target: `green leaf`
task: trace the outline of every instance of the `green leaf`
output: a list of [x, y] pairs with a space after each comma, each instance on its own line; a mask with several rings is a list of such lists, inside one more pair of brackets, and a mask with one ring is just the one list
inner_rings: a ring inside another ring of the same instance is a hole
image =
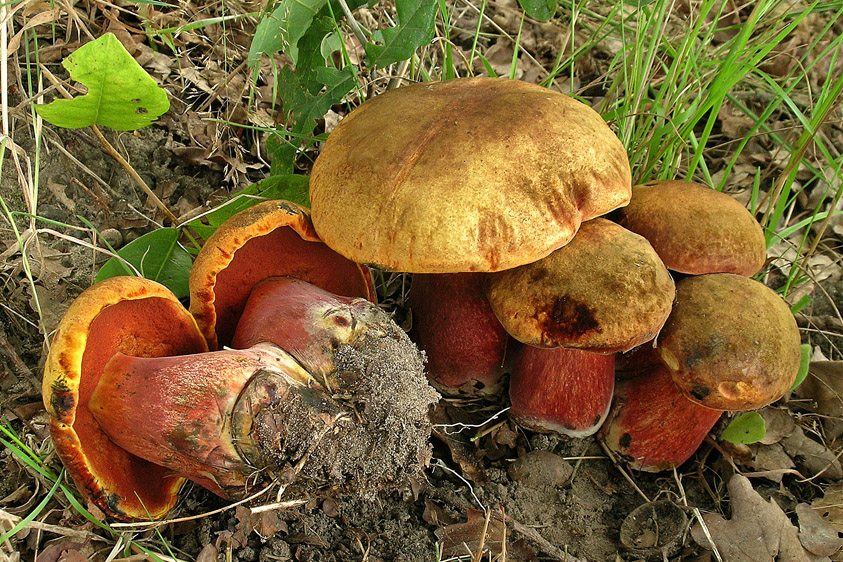
[[[175, 228], [161, 228], [144, 235], [126, 245], [117, 254], [132, 265], [143, 277], [159, 282], [171, 290], [178, 299], [188, 296], [188, 277], [192, 264], [192, 258], [185, 248], [178, 243], [180, 231]], [[127, 266], [116, 258], [111, 258], [105, 263], [96, 276], [96, 282], [116, 276], [134, 274]]]
[[801, 351], [800, 366], [793, 384], [789, 390], [793, 390], [799, 386], [805, 379], [808, 373], [810, 362], [811, 348], [810, 344], [801, 344]]
[[370, 65], [381, 67], [408, 59], [413, 55], [416, 49], [432, 40], [434, 36], [434, 19], [437, 4], [435, 0], [397, 0], [396, 5], [398, 20], [396, 27], [388, 28], [377, 32], [373, 35], [373, 39], [380, 41], [382, 45], [371, 43], [366, 44], [366, 51]]
[[327, 0], [281, 0], [274, 11], [262, 19], [256, 28], [249, 54], [249, 64], [256, 64], [259, 60], [260, 54], [265, 53], [271, 55], [277, 52], [286, 52], [292, 61], [294, 65], [298, 65], [299, 51], [298, 45], [299, 41], [309, 29], [314, 19], [322, 8], [326, 5]]
[[126, 50], [113, 34], [107, 33], [100, 38], [81, 47], [63, 61], [63, 65], [69, 72], [71, 78], [86, 86], [88, 90], [86, 94], [69, 100], [58, 99], [48, 104], [35, 106], [37, 113], [53, 125], [66, 128], [81, 128], [96, 124], [123, 131], [135, 130], [146, 126], [169, 109], [167, 95]]
[[310, 132], [315, 128], [316, 120], [324, 116], [333, 105], [341, 102], [345, 96], [356, 84], [355, 72], [353, 67], [348, 66], [340, 70], [328, 67], [316, 68], [317, 80], [325, 86], [325, 91], [319, 95], [315, 96], [292, 108], [292, 116], [295, 121], [294, 131], [301, 132]]
[[277, 200], [282, 199], [309, 207], [309, 177], [298, 174], [283, 174], [269, 177], [249, 186], [236, 195], [228, 202], [202, 217], [190, 221], [187, 225], [201, 236], [206, 239], [223, 223], [237, 213], [267, 199]]
[[558, 4], [558, 0], [519, 0], [519, 5], [525, 13], [529, 17], [542, 22], [550, 20], [555, 13]]
[[766, 435], [766, 425], [762, 416], [756, 412], [747, 412], [740, 415], [733, 420], [722, 433], [721, 438], [726, 441], [737, 444], [751, 444], [760, 441]]

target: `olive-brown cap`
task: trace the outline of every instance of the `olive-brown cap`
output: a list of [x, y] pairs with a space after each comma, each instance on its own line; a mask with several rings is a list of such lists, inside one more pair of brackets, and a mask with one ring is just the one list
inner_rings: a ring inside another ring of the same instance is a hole
[[800, 365], [800, 335], [796, 322], [787, 305], [775, 292], [760, 282], [735, 274], [710, 274], [685, 278], [678, 282], [675, 306], [658, 339], [657, 349], [662, 360], [672, 372], [675, 383], [689, 399], [709, 408], [726, 411], [749, 410], [759, 408], [780, 398], [793, 384]]
[[193, 318], [168, 289], [152, 281], [135, 277], [115, 277], [96, 284], [84, 291], [71, 305], [57, 328], [46, 362], [42, 392], [45, 407], [51, 418], [51, 432], [56, 451], [79, 490], [108, 515], [122, 519], [160, 518], [172, 508], [184, 479], [171, 474], [169, 470], [128, 453], [109, 440], [87, 406], [107, 362], [117, 353], [140, 357], [162, 357], [207, 351], [207, 345]]
[[196, 319], [212, 350], [230, 345], [238, 321], [253, 287], [266, 278], [279, 276], [294, 277], [341, 296], [362, 297], [374, 302], [375, 294], [368, 269], [344, 258], [322, 243], [314, 230], [307, 208], [285, 201], [266, 201], [239, 212], [224, 223], [210, 236], [199, 253], [190, 272], [190, 310]]
[[669, 315], [674, 295], [674, 284], [669, 273], [647, 240], [605, 219], [600, 218], [585, 222], [571, 242], [542, 260], [513, 269], [488, 275], [488, 298], [493, 310], [501, 323], [512, 336], [525, 343], [541, 347], [570, 347], [595, 352], [609, 353], [628, 350], [655, 337]]
[[734, 273], [746, 276], [754, 275], [763, 267], [766, 257], [766, 243], [762, 228], [749, 211], [740, 203], [729, 195], [698, 184], [681, 181], [658, 181], [633, 186], [631, 203], [619, 212], [619, 224], [647, 238], [669, 269], [683, 273], [698, 275], [708, 273]]
[[631, 172], [623, 145], [596, 111], [568, 96], [525, 82], [492, 78], [468, 78], [403, 87], [372, 98], [345, 117], [333, 131], [313, 167], [310, 184], [312, 215], [316, 230], [327, 245], [355, 262], [373, 264], [389, 269], [420, 273], [440, 273], [500, 271], [538, 260], [570, 241], [581, 223], [628, 203], [631, 187]]

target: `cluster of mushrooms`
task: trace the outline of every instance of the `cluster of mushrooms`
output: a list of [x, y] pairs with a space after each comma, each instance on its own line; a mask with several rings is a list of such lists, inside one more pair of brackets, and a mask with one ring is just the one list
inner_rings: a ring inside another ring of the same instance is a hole
[[[796, 378], [800, 359], [798, 327], [783, 299], [751, 277], [765, 264], [765, 241], [760, 227], [747, 210], [729, 196], [695, 184], [673, 181], [633, 186], [625, 148], [596, 112], [567, 96], [520, 81], [478, 78], [412, 85], [372, 98], [347, 116], [330, 135], [311, 172], [310, 211], [285, 202], [264, 202], [235, 216], [207, 240], [191, 272], [189, 313], [163, 286], [138, 278], [115, 278], [89, 288], [74, 302], [55, 334], [44, 377], [44, 396], [56, 449], [80, 489], [110, 516], [126, 519], [162, 517], [173, 505], [185, 477], [227, 498], [238, 498], [269, 480], [293, 472], [324, 486], [365, 492], [385, 487], [424, 467], [429, 454], [427, 409], [439, 399], [423, 375], [444, 395], [473, 396], [498, 393], [509, 373], [510, 416], [522, 427], [580, 437], [597, 433], [635, 468], [658, 471], [685, 462], [724, 411], [754, 409], [779, 399]], [[376, 304], [368, 267], [413, 273], [410, 297], [413, 325], [410, 335], [427, 360]]]

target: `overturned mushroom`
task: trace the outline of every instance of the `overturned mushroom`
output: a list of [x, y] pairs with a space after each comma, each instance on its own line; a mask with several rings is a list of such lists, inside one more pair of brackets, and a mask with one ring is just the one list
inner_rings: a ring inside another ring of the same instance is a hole
[[[125, 519], [160, 518], [171, 508], [186, 477], [227, 498], [237, 498], [283, 474], [299, 471], [302, 482], [365, 494], [395, 483], [422, 468], [428, 456], [429, 406], [439, 398], [424, 379], [421, 354], [398, 327], [377, 307], [354, 293], [371, 296], [367, 272], [314, 241], [302, 240], [300, 233], [313, 232], [304, 211], [284, 202], [273, 202], [234, 216], [234, 225], [208, 241], [196, 261], [204, 267], [193, 275], [194, 296], [208, 336], [227, 344], [240, 337], [247, 349], [211, 352], [195, 320], [165, 287], [139, 278], [114, 278], [88, 288], [71, 306], [56, 332], [44, 377], [44, 401], [52, 417], [52, 433], [60, 457], [82, 492], [111, 517]], [[338, 296], [301, 280], [299, 276], [348, 293], [353, 297]], [[260, 254], [268, 245], [280, 253], [274, 258]], [[280, 230], [281, 244], [265, 236]], [[256, 228], [259, 233], [258, 246], [249, 244]], [[260, 316], [268, 297], [271, 315]], [[289, 216], [297, 226], [286, 230]], [[232, 272], [225, 265], [240, 261]]]

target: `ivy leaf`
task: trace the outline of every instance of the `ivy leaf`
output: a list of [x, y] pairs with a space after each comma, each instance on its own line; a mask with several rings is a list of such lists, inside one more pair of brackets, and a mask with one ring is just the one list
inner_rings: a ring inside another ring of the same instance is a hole
[[292, 61], [294, 66], [298, 66], [299, 50], [298, 43], [309, 29], [315, 17], [326, 4], [328, 0], [282, 0], [271, 14], [263, 18], [256, 28], [254, 37], [250, 48], [249, 59], [250, 64], [256, 64], [259, 60], [260, 54], [265, 53], [270, 55], [276, 52], [286, 52]]
[[519, 5], [525, 13], [529, 17], [542, 22], [550, 20], [555, 13], [558, 4], [558, 0], [519, 0]]
[[721, 438], [726, 441], [737, 444], [751, 444], [760, 441], [766, 435], [766, 425], [763, 417], [756, 412], [747, 412], [740, 415], [733, 420], [722, 433]]
[[81, 47], [63, 61], [63, 66], [68, 70], [70, 77], [88, 88], [87, 94], [71, 99], [57, 99], [46, 105], [36, 105], [35, 109], [40, 116], [53, 125], [66, 128], [80, 128], [92, 125], [102, 125], [116, 130], [129, 131], [145, 127], [169, 109], [167, 95], [133, 58], [113, 34], [109, 33]]
[[380, 41], [382, 45], [371, 43], [366, 44], [366, 51], [370, 65], [384, 67], [394, 63], [409, 59], [419, 47], [432, 40], [434, 36], [434, 18], [437, 4], [436, 0], [397, 0], [396, 5], [398, 20], [397, 26], [379, 31], [373, 35], [373, 39]]
[[[143, 277], [159, 282], [171, 290], [178, 299], [188, 296], [188, 278], [192, 263], [192, 259], [188, 251], [177, 242], [181, 231], [175, 228], [161, 228], [144, 235], [124, 246], [117, 254], [132, 265]], [[120, 275], [134, 275], [133, 271], [121, 261], [112, 257], [105, 263], [96, 276], [96, 282]]]

